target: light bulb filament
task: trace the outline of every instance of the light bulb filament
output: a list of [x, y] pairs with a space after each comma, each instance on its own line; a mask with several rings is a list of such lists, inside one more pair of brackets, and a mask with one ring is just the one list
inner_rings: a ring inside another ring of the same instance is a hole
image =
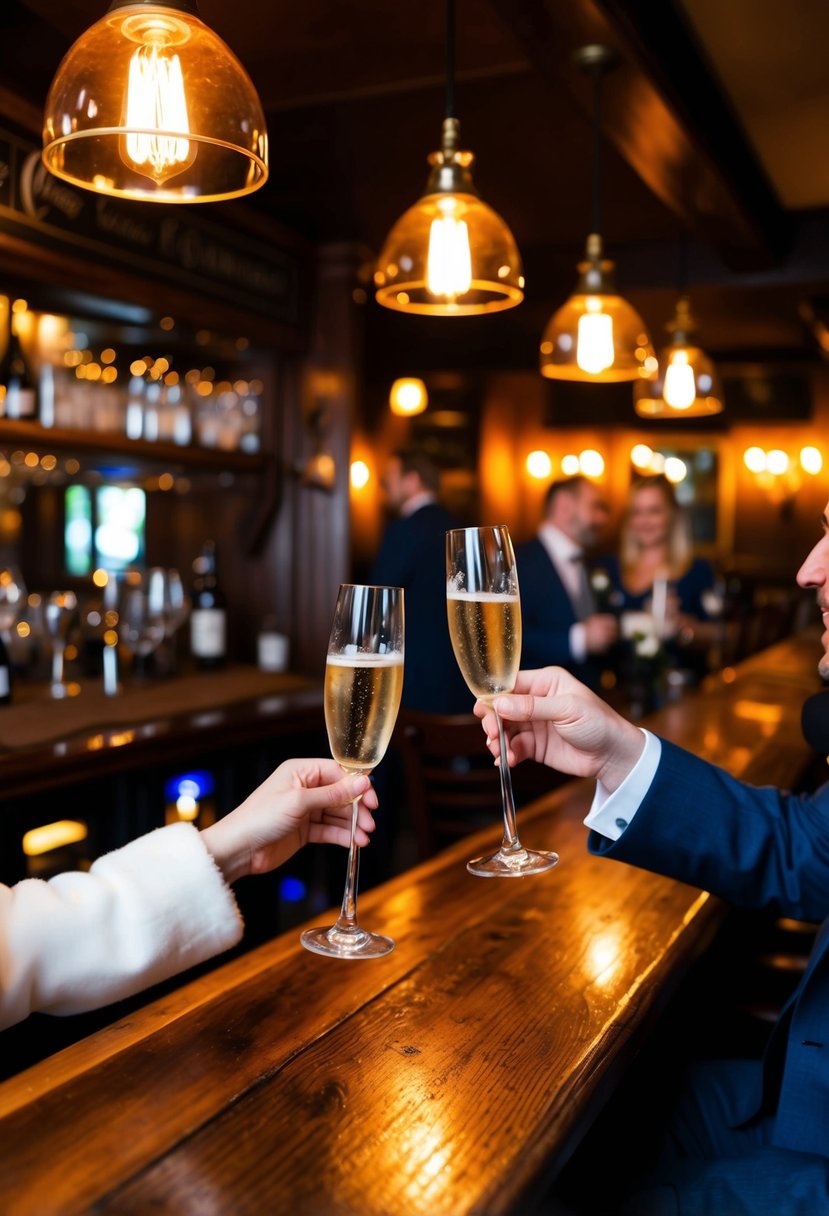
[[613, 365], [614, 358], [613, 328], [611, 315], [601, 310], [601, 302], [594, 298], [588, 298], [586, 312], [579, 317], [576, 357], [577, 364], [581, 370], [589, 374], [597, 375]]
[[467, 222], [445, 214], [431, 222], [427, 263], [427, 289], [433, 295], [453, 298], [469, 292], [472, 280], [471, 255]]
[[681, 350], [673, 353], [667, 366], [664, 379], [663, 396], [665, 401], [671, 408], [682, 410], [690, 408], [696, 397], [694, 369], [689, 364], [687, 351]]
[[160, 184], [181, 172], [195, 160], [196, 144], [182, 136], [190, 132], [187, 103], [180, 57], [154, 40], [139, 47], [130, 59], [125, 125], [129, 129], [123, 140], [122, 156], [141, 173]]

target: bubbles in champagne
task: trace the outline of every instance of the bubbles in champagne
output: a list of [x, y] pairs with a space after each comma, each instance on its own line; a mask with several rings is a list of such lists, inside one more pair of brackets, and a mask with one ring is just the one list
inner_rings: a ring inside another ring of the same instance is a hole
[[376, 766], [385, 754], [398, 712], [403, 684], [403, 655], [397, 652], [381, 655], [366, 654], [329, 655], [327, 659], [324, 698], [325, 718], [332, 755], [342, 767], [350, 770], [367, 772]]
[[500, 595], [482, 592], [467, 594], [449, 591], [447, 595], [448, 621], [453, 648], [460, 669], [468, 686], [475, 696], [483, 700], [490, 700], [499, 693], [512, 691], [519, 667], [522, 639], [520, 600], [518, 595]]

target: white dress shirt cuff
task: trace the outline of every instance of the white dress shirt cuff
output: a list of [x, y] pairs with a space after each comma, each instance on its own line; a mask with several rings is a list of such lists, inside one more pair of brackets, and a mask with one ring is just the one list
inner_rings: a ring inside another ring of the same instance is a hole
[[584, 622], [577, 622], [570, 627], [569, 636], [569, 646], [573, 660], [579, 663], [585, 662], [587, 657], [586, 628]]
[[591, 808], [584, 821], [585, 825], [610, 840], [617, 840], [632, 821], [654, 778], [661, 756], [661, 742], [659, 738], [643, 728], [639, 728], [645, 737], [645, 746], [639, 759], [618, 788], [609, 795], [598, 779]]

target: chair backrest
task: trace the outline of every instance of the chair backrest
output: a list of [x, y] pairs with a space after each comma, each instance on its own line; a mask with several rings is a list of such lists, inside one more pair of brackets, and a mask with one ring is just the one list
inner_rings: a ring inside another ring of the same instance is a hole
[[[480, 721], [472, 714], [445, 715], [407, 709], [400, 709], [393, 739], [402, 763], [409, 806], [419, 859], [427, 858], [452, 841], [483, 827], [491, 826], [496, 834], [503, 830], [499, 771], [488, 750]], [[517, 807], [547, 792], [564, 779], [540, 765], [522, 764], [512, 772]]]
[[392, 742], [399, 751], [405, 778], [406, 792], [420, 860], [432, 856], [440, 847], [489, 823], [497, 825], [500, 819], [500, 775], [488, 750], [480, 721], [472, 714], [447, 715], [400, 709]]

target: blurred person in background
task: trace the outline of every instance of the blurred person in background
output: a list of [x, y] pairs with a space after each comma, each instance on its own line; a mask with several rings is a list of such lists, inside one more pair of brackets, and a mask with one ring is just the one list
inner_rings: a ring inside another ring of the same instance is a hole
[[[387, 504], [393, 515], [386, 527], [368, 579], [371, 584], [398, 586], [404, 588], [405, 654], [401, 708], [440, 714], [471, 714], [474, 699], [460, 672], [450, 640], [446, 603], [446, 531], [463, 526], [439, 500], [440, 470], [428, 454], [412, 446], [394, 450], [387, 459], [381, 481]], [[388, 879], [396, 869], [394, 850], [406, 797], [400, 757], [393, 741], [371, 777], [384, 808], [371, 849], [361, 861], [361, 882], [364, 888]]]
[[404, 587], [405, 637], [405, 666], [401, 707], [438, 713], [470, 713], [474, 699], [461, 675], [451, 646], [446, 607], [446, 531], [463, 525], [439, 502], [440, 472], [431, 457], [412, 447], [394, 451], [388, 459], [382, 478], [383, 491], [394, 517], [387, 525], [368, 580], [373, 584]]
[[716, 573], [711, 562], [695, 555], [689, 518], [678, 502], [672, 484], [662, 475], [637, 477], [632, 483], [621, 527], [618, 552], [601, 559], [599, 564], [610, 579], [610, 600], [618, 614], [649, 612], [659, 616], [660, 639], [667, 642], [674, 662], [684, 664], [689, 655], [681, 659], [682, 648], [704, 658], [705, 648], [714, 641], [715, 629], [704, 604], [706, 594], [715, 590]]
[[618, 621], [611, 612], [603, 611], [591, 582], [586, 556], [597, 544], [610, 514], [599, 488], [582, 475], [552, 482], [545, 495], [543, 520], [534, 539], [515, 547], [522, 612], [522, 667], [564, 666], [590, 687], [598, 690], [602, 668], [601, 657], [606, 655], [618, 637]]

